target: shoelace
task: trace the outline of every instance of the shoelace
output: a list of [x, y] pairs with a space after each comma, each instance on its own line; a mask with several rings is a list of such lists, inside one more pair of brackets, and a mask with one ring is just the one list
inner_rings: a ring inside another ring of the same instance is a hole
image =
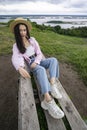
[[57, 96], [58, 92], [58, 91], [56, 87], [54, 88], [53, 89], [54, 92]]
[[57, 113], [61, 114], [60, 110], [57, 106], [54, 101], [50, 102], [49, 105], [50, 106], [49, 109], [53, 112], [57, 114]]

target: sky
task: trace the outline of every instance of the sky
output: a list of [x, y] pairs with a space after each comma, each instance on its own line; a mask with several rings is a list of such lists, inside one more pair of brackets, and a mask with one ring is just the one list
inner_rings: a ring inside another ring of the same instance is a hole
[[41, 14], [45, 14], [49, 15], [47, 14], [60, 15], [87, 15], [87, 0], [13, 0], [15, 1], [11, 0], [0, 0], [0, 15], [8, 15], [23, 14], [21, 15], [26, 14], [36, 15]]

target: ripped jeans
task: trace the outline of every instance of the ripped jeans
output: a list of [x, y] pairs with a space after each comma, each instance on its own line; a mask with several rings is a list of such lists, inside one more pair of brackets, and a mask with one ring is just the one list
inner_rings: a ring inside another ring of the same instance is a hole
[[[38, 64], [35, 68], [30, 70], [36, 78], [41, 88], [41, 93], [44, 94], [51, 91], [50, 83], [47, 76], [46, 69], [50, 70], [49, 71], [50, 78], [55, 77], [55, 78], [59, 78], [59, 66], [58, 62], [56, 58], [52, 57], [53, 58], [49, 58], [42, 60], [41, 60], [40, 64]], [[34, 59], [32, 59], [30, 65], [34, 62]]]

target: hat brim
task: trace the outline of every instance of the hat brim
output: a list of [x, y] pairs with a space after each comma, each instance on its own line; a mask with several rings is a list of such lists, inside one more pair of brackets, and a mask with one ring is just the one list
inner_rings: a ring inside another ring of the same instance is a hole
[[22, 23], [26, 25], [27, 25], [27, 26], [29, 30], [29, 32], [32, 28], [32, 26], [30, 22], [26, 20], [19, 20], [15, 21], [16, 20], [12, 21], [10, 25], [10, 29], [12, 32], [13, 34], [14, 32], [14, 28], [17, 24]]

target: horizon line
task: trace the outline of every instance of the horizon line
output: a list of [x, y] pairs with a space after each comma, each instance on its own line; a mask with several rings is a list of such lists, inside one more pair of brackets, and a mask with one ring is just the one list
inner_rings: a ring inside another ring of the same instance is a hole
[[87, 16], [86, 14], [0, 14], [1, 17], [3, 15], [6, 16], [10, 15], [8, 16], [12, 15], [10, 16], [21, 15], [27, 15], [25, 16], [31, 15], [35, 15], [33, 16], [38, 15], [36, 16], [41, 15], [43, 16], [46, 15], [44, 16], [49, 15], [53, 16], [51, 15], [60, 16], [77, 16], [78, 15], [79, 16], [84, 15], [82, 16]]

